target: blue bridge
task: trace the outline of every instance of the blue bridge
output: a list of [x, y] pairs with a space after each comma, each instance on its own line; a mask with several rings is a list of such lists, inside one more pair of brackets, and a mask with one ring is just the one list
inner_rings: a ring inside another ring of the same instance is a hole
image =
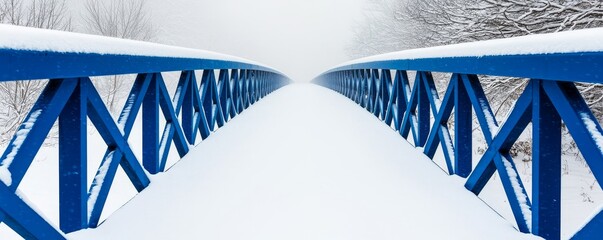
[[[580, 44], [580, 37], [603, 38], [603, 29], [585, 30], [578, 37], [567, 33], [411, 50], [346, 62], [320, 75], [310, 84], [294, 84], [284, 73], [248, 60], [215, 53], [148, 43], [30, 29], [27, 37], [48, 40], [43, 45], [0, 44], [0, 82], [37, 79], [48, 82], [0, 157], [0, 220], [19, 236], [28, 239], [98, 239], [231, 238], [339, 238], [386, 239], [390, 238], [527, 239], [533, 238], [558, 239], [564, 236], [579, 239], [597, 239], [603, 237], [603, 212], [596, 210], [578, 230], [562, 229], [562, 128], [566, 127], [598, 183], [603, 182], [603, 130], [575, 84], [603, 84], [603, 47]], [[58, 181], [58, 221], [45, 216], [19, 189], [52, 129], [58, 128], [58, 172], [52, 173]], [[480, 79], [493, 77], [512, 77], [527, 81], [505, 120], [496, 118]], [[121, 112], [111, 114], [95, 85], [93, 78], [118, 75], [133, 78]], [[515, 142], [531, 123], [531, 192], [527, 191], [510, 152]], [[103, 221], [102, 215], [117, 179], [118, 170], [125, 172], [127, 182], [140, 193]], [[499, 177], [512, 218], [503, 218], [477, 197], [494, 175]], [[487, 147], [475, 162], [474, 128], [480, 128]], [[93, 176], [87, 173], [95, 159], [89, 159], [90, 147], [106, 149]], [[93, 126], [106, 144], [91, 146], [89, 126]], [[439, 147], [443, 157], [442, 171], [432, 162]], [[181, 160], [170, 168], [169, 157], [173, 147]], [[434, 76], [445, 76], [444, 89], [439, 93]], [[173, 83], [165, 76], [178, 74]], [[133, 139], [140, 139], [140, 154]], [[234, 177], [232, 169], [245, 172]], [[567, 46], [558, 49], [546, 46]]]

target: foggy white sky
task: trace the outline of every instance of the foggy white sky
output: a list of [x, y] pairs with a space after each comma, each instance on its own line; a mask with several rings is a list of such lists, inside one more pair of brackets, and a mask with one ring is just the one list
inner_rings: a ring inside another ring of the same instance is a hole
[[272, 66], [287, 74], [296, 81], [309, 81], [322, 71], [348, 59], [344, 49], [351, 36], [352, 23], [361, 19], [364, 0], [196, 0], [148, 0], [154, 16], [161, 29], [159, 42], [211, 50], [247, 58]]
[[[352, 36], [351, 29], [354, 23], [362, 20], [362, 11], [367, 0], [147, 0], [155, 22], [159, 29], [158, 42], [174, 45], [204, 49], [239, 56], [260, 62], [275, 68], [290, 76], [295, 81], [309, 81], [322, 71], [349, 59], [344, 49]], [[69, 0], [75, 8], [81, 7], [84, 1], [78, 0]]]

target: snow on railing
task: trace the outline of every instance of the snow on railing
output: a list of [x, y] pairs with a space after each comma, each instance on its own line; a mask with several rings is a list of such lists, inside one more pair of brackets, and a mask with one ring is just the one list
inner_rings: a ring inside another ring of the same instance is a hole
[[[478, 195], [494, 173], [498, 172], [519, 230], [532, 233], [550, 239], [559, 239], [561, 227], [561, 129], [563, 120], [598, 182], [603, 182], [603, 153], [601, 146], [603, 130], [575, 85], [576, 82], [603, 84], [603, 28], [576, 31], [538, 35], [402, 51], [354, 60], [335, 67], [318, 76], [314, 82], [339, 92], [362, 106], [407, 138], [411, 130], [415, 146], [423, 149], [426, 155], [433, 158], [437, 148], [441, 143], [447, 172], [467, 178], [466, 188]], [[478, 76], [485, 75], [492, 77], [505, 77], [528, 78], [527, 85], [511, 109], [507, 118], [499, 125]], [[511, 148], [530, 122], [532, 123], [532, 198], [527, 194], [510, 153]], [[475, 167], [472, 162], [473, 111], [475, 114], [487, 145], [487, 149]], [[603, 235], [603, 213], [599, 212], [574, 236], [581, 239], [592, 238]], [[438, 94], [433, 73], [451, 75], [442, 99]], [[417, 72], [411, 87], [407, 71]], [[449, 131], [449, 125], [454, 125], [454, 138]], [[454, 119], [450, 120], [454, 108]]]
[[[173, 144], [182, 158], [189, 150], [190, 146], [206, 138], [219, 127], [268, 94], [288, 83], [288, 78], [278, 71], [260, 64], [240, 58], [206, 51], [150, 43], [81, 34], [4, 25], [0, 25], [0, 81], [40, 79], [49, 79], [47, 85], [8, 145], [0, 160], [0, 219], [19, 234], [27, 239], [61, 239], [67, 233], [85, 228], [97, 226], [116, 172], [120, 165], [136, 189], [141, 192], [150, 182], [149, 175], [165, 171], [168, 154]], [[35, 211], [35, 206], [31, 206], [15, 193], [38, 151], [57, 119], [59, 127], [59, 191], [60, 231]], [[116, 123], [90, 80], [91, 76], [119, 75], [135, 74], [136, 78]], [[108, 146], [90, 188], [87, 188], [87, 121], [88, 117], [94, 125]], [[129, 135], [142, 107], [142, 136], [143, 150], [142, 159], [137, 159], [128, 143]], [[174, 96], [170, 96], [162, 76], [167, 71], [181, 72]], [[165, 120], [165, 124], [159, 124], [160, 112]], [[203, 72], [199, 86], [196, 75]]]

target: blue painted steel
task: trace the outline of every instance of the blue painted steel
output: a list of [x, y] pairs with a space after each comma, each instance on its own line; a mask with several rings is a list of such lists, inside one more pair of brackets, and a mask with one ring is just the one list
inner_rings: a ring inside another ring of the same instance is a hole
[[404, 59], [377, 61], [352, 64], [332, 69], [320, 76], [333, 72], [341, 72], [346, 70], [367, 69], [388, 69], [422, 71], [454, 73], [516, 77], [528, 77], [538, 79], [563, 81], [600, 83], [603, 82], [603, 57], [600, 52], [580, 52], [574, 53], [531, 54], [515, 55], [488, 56], [468, 57], [450, 57], [415, 59]]
[[[451, 57], [420, 59], [399, 59], [358, 63], [347, 65], [330, 70], [317, 77], [314, 82], [338, 92], [365, 108], [406, 138], [411, 132], [415, 146], [424, 148], [425, 155], [432, 159], [439, 144], [445, 157], [447, 172], [467, 178], [465, 188], [478, 195], [494, 173], [498, 173], [519, 230], [552, 239], [560, 239], [561, 205], [561, 123], [565, 123], [598, 182], [603, 182], [603, 149], [599, 148], [603, 130], [575, 86], [575, 82], [603, 83], [603, 52], [584, 52], [580, 53], [535, 54], [471, 57]], [[515, 103], [508, 117], [501, 123], [497, 121], [477, 74], [529, 78], [529, 83]], [[509, 151], [529, 123], [532, 123], [533, 189], [531, 199], [527, 194]], [[488, 147], [476, 166], [472, 168], [472, 147], [473, 111]], [[603, 235], [603, 214], [599, 214], [574, 236], [578, 239], [598, 238]], [[436, 72], [452, 74], [443, 98], [439, 98], [432, 76]], [[416, 71], [415, 79], [411, 90], [406, 71]], [[387, 77], [392, 70], [396, 73], [392, 83]], [[454, 125], [454, 140], [449, 132], [448, 125]], [[454, 122], [449, 121], [454, 109]]]
[[0, 218], [3, 219], [4, 223], [25, 239], [66, 239], [64, 235], [56, 229], [44, 219], [34, 210], [8, 187], [2, 182], [0, 182], [0, 209], [3, 209], [0, 213]]
[[417, 120], [417, 141], [415, 142], [415, 146], [423, 147], [427, 140], [428, 134], [430, 130], [430, 105], [428, 95], [429, 93], [424, 81], [427, 76], [425, 72], [417, 72], [417, 79], [416, 79], [418, 87], [417, 114], [416, 112]]
[[472, 110], [469, 97], [466, 89], [464, 83], [459, 83], [461, 77], [457, 74], [454, 74], [453, 78], [455, 82], [456, 86], [454, 98], [455, 114], [454, 124], [456, 135], [455, 133], [454, 145], [456, 148], [454, 152], [455, 165], [454, 169], [456, 174], [462, 177], [468, 177], [472, 170], [472, 124], [473, 123], [472, 116]]
[[532, 220], [532, 232], [547, 239], [559, 239], [561, 226], [561, 175], [559, 174], [561, 171], [561, 120], [559, 115], [542, 87], [542, 80], [533, 80], [532, 124], [533, 128], [533, 142], [532, 177], [533, 181], [532, 186], [534, 194], [532, 196], [532, 209], [534, 218]]
[[[101, 166], [107, 166], [106, 170], [99, 169], [96, 174], [91, 186], [88, 197], [88, 205], [91, 206], [89, 220], [89, 226], [94, 227], [98, 225], [101, 214], [116, 173], [117, 169], [121, 162], [123, 156], [122, 152], [117, 149], [111, 147], [106, 150], [101, 162]], [[126, 140], [129, 136], [138, 112], [141, 107], [152, 78], [152, 74], [139, 74], [136, 79], [132, 88], [128, 96], [129, 97], [117, 121], [118, 125], [123, 126], [124, 136]], [[90, 198], [91, 192], [96, 192], [97, 198]]]
[[189, 83], [186, 88], [182, 89], [183, 94], [182, 111], [182, 126], [183, 132], [187, 138], [188, 142], [195, 142], [196, 136], [196, 132], [194, 128], [195, 115], [198, 115], [198, 111], [194, 104], [195, 100], [194, 95], [195, 93], [193, 89], [196, 88], [195, 83], [193, 80], [195, 78], [194, 71], [185, 71], [181, 76], [182, 79], [184, 77], [188, 79]]
[[87, 96], [85, 82], [77, 79], [71, 79], [67, 81], [77, 81], [78, 83], [75, 90], [70, 97], [65, 107], [59, 116], [59, 195], [60, 205], [65, 207], [60, 209], [60, 226], [62, 231], [67, 233], [87, 227], [88, 223], [87, 200], [87, 128]]
[[143, 146], [142, 150], [143, 166], [149, 173], [154, 174], [159, 173], [159, 137], [160, 139], [159, 130], [159, 95], [157, 75], [154, 73], [149, 81], [149, 86], [145, 95], [143, 106], [143, 124], [142, 129], [143, 133]]
[[[117, 170], [121, 166], [135, 188], [140, 192], [151, 183], [148, 175], [166, 170], [167, 156], [173, 144], [181, 157], [189, 151], [189, 146], [197, 143], [197, 135], [204, 139], [219, 127], [265, 96], [288, 83], [287, 77], [273, 69], [248, 63], [222, 60], [83, 53], [68, 53], [7, 49], [0, 49], [0, 81], [39, 79], [51, 79], [0, 158], [0, 167], [6, 169], [10, 174], [1, 178], [0, 185], [0, 219], [19, 234], [28, 239], [64, 239], [63, 234], [85, 228], [97, 227]], [[59, 192], [60, 231], [48, 223], [15, 193], [40, 147], [57, 119], [59, 124]], [[116, 123], [88, 77], [136, 73], [136, 79]], [[87, 122], [89, 118], [108, 146], [90, 188], [87, 188]], [[143, 135], [143, 148], [142, 159], [137, 159], [127, 142], [140, 109], [142, 109]], [[169, 94], [161, 73], [167, 71], [180, 71], [181, 75], [174, 96]], [[201, 87], [197, 83], [195, 71], [202, 71]], [[215, 78], [214, 71], [220, 71], [218, 83]], [[165, 124], [160, 124], [160, 115], [165, 119]], [[163, 125], [163, 132], [159, 129]]]
[[601, 237], [601, 227], [603, 224], [603, 210], [602, 210], [598, 213], [584, 226], [571, 238], [574, 240], [585, 240], [596, 239]]
[[277, 75], [272, 77], [281, 78], [285, 75], [271, 68], [241, 62], [207, 59], [138, 56], [88, 53], [70, 53], [46, 51], [36, 51], [5, 49], [0, 49], [0, 81], [34, 79], [59, 78], [75, 78], [83, 76], [98, 76], [140, 73], [151, 73], [189, 70], [244, 69], [250, 72], [254, 71], [269, 72]]

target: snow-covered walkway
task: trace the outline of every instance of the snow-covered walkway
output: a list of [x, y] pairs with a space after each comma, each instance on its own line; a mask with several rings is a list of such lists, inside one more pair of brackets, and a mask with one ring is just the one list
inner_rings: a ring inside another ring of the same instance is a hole
[[447, 175], [392, 130], [366, 111], [342, 96], [324, 88], [308, 84], [293, 84], [273, 93], [230, 122], [197, 147], [169, 171], [154, 177], [152, 185], [120, 209], [98, 228], [81, 231], [68, 235], [74, 239], [418, 239], [527, 239], [535, 237], [520, 233], [471, 193], [464, 189], [462, 179]]

